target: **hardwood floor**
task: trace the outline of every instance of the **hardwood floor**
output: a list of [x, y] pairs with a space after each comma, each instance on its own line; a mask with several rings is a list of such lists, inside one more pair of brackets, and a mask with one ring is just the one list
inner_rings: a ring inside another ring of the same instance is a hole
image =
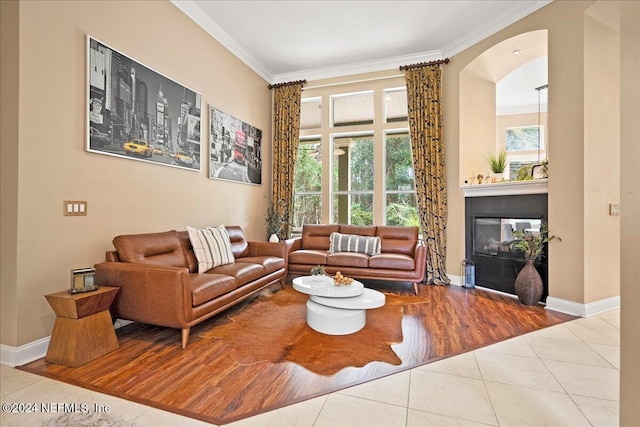
[[364, 329], [352, 335], [337, 337], [320, 334], [306, 326], [304, 316], [304, 297], [289, 286], [240, 305], [193, 328], [192, 337], [187, 348], [182, 350], [178, 330], [133, 323], [117, 330], [120, 348], [84, 366], [73, 368], [52, 364], [42, 359], [23, 366], [23, 370], [216, 424], [223, 424], [408, 369], [446, 357], [465, 352], [535, 330], [570, 320], [574, 317], [545, 310], [542, 306], [529, 307], [521, 305], [514, 298], [487, 291], [450, 286], [444, 287], [422, 286], [418, 296], [413, 295], [410, 287], [374, 283], [375, 287], [387, 293], [387, 305], [370, 312]]

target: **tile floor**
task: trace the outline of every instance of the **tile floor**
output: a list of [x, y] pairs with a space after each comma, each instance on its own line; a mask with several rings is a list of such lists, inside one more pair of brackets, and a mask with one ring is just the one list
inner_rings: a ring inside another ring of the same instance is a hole
[[[541, 330], [468, 353], [446, 359], [381, 379], [230, 424], [235, 427], [262, 426], [479, 426], [483, 425], [502, 426], [617, 426], [619, 406], [619, 310], [613, 310], [593, 317], [580, 319]], [[110, 406], [111, 413], [140, 426], [204, 426], [209, 424], [2, 366], [0, 389], [2, 403], [51, 402], [81, 402]], [[32, 426], [51, 418], [52, 414], [15, 414], [2, 411], [0, 421], [1, 426]]]

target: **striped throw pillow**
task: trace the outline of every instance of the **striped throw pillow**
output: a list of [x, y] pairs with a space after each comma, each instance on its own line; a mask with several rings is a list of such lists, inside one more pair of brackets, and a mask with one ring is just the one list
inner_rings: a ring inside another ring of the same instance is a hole
[[330, 242], [329, 253], [345, 252], [354, 252], [366, 254], [370, 256], [382, 253], [381, 252], [381, 241], [380, 237], [367, 236], [344, 234], [333, 232], [330, 236]]
[[231, 244], [229, 235], [224, 225], [215, 227], [208, 227], [204, 229], [198, 229], [187, 226], [187, 229], [194, 253], [198, 263], [198, 272], [201, 274], [215, 267], [222, 265], [235, 263], [235, 259], [231, 249]]

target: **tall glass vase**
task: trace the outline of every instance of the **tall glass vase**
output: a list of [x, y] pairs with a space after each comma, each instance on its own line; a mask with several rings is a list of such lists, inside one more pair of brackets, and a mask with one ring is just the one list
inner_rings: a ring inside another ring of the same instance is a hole
[[526, 305], [537, 305], [543, 293], [543, 283], [541, 278], [534, 265], [533, 260], [527, 260], [525, 265], [516, 278], [515, 285], [515, 290], [520, 302]]

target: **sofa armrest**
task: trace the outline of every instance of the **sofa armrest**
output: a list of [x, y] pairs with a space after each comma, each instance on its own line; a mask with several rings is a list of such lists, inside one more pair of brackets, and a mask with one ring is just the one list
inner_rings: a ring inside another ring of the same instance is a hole
[[425, 280], [426, 276], [426, 260], [427, 250], [426, 246], [423, 241], [419, 240], [416, 244], [414, 252], [414, 258], [416, 265], [416, 272], [420, 273], [423, 281]]
[[290, 253], [294, 251], [302, 249], [302, 238], [300, 237], [295, 237], [297, 238], [293, 238], [285, 240], [285, 244], [287, 249], [287, 253]]
[[177, 328], [187, 328], [192, 318], [192, 301], [189, 272], [187, 268], [169, 267], [120, 262], [103, 262], [95, 265], [96, 272], [95, 281], [97, 285], [115, 286], [121, 288], [113, 305], [115, 315], [124, 319], [162, 326]]

